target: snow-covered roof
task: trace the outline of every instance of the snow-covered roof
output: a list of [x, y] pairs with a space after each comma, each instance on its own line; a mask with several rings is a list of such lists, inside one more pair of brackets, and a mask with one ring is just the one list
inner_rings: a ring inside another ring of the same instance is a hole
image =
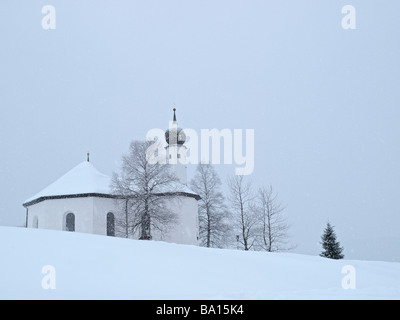
[[200, 199], [200, 196], [192, 190], [187, 186], [179, 182], [172, 182], [168, 184], [168, 187], [160, 187], [159, 185], [158, 191], [155, 193], [160, 194], [183, 194], [192, 196], [198, 200]]
[[101, 173], [88, 161], [84, 161], [72, 169], [53, 183], [41, 191], [25, 201], [24, 205], [34, 204], [31, 202], [39, 202], [41, 198], [45, 199], [51, 197], [71, 196], [81, 194], [103, 194], [105, 195], [110, 194], [110, 179], [108, 176]]
[[[72, 169], [53, 183], [41, 191], [25, 201], [22, 205], [27, 206], [49, 199], [66, 198], [86, 196], [93, 196], [114, 197], [110, 189], [111, 178], [101, 173], [88, 161], [84, 161]], [[197, 200], [200, 197], [188, 187], [180, 183], [175, 183], [171, 190], [162, 191], [166, 193], [179, 193], [195, 197]]]

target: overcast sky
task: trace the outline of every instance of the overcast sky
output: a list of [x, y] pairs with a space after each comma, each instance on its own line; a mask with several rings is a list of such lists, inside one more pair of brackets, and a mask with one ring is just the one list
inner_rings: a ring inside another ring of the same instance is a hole
[[[267, 1], [205, 0], [113, 1], [75, 1], [1, 0], [0, 5], [0, 148], [2, 156], [0, 160], [0, 225], [22, 225], [26, 219], [22, 203], [85, 159], [87, 151], [91, 151], [91, 161], [99, 171], [111, 175], [132, 139], [143, 139], [149, 129], [167, 127], [175, 105], [180, 127], [196, 129], [255, 129], [255, 171], [248, 178], [256, 187], [271, 184], [278, 192], [291, 226], [291, 241], [298, 245], [294, 252], [316, 255], [321, 251], [320, 237], [328, 220], [332, 223], [349, 259], [400, 260], [400, 125], [400, 92], [399, 87], [400, 65], [400, 2], [391, 0]], [[356, 30], [344, 30], [341, 25], [343, 5], [353, 5], [356, 10]], [[49, 4], [56, 8], [56, 30], [42, 29], [42, 7]], [[216, 166], [223, 181], [235, 172], [233, 166]]]

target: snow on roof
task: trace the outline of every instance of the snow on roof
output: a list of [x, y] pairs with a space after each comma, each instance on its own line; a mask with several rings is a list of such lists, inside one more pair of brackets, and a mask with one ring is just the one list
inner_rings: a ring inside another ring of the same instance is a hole
[[101, 173], [88, 161], [84, 161], [72, 169], [53, 183], [23, 203], [26, 204], [40, 198], [48, 197], [83, 194], [110, 194], [110, 179], [108, 176]]
[[169, 186], [160, 186], [158, 187], [156, 192], [154, 193], [183, 193], [195, 195], [197, 196], [197, 194], [187, 186], [181, 183], [182, 182], [175, 181], [177, 182], [171, 182], [167, 185]]
[[[39, 202], [47, 198], [52, 198], [82, 195], [82, 194], [111, 195], [110, 184], [111, 180], [108, 176], [101, 173], [88, 161], [84, 161], [72, 169], [53, 183], [24, 202], [24, 206], [28, 206], [34, 203]], [[170, 190], [166, 190], [162, 192], [184, 193], [192, 195], [198, 198], [198, 195], [185, 185], [179, 183], [175, 183]]]

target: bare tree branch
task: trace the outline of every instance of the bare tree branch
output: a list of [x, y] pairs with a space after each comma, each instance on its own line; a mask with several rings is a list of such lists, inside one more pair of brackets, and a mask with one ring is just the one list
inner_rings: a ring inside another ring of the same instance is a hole
[[167, 206], [168, 199], [176, 198], [175, 191], [178, 180], [172, 171], [169, 165], [157, 163], [154, 164], [150, 163], [147, 151], [154, 143], [149, 141], [144, 142], [140, 141], [133, 141], [130, 146], [129, 152], [122, 157], [122, 162], [120, 173], [114, 173], [112, 178], [111, 187], [113, 194], [119, 196], [117, 200], [120, 210], [116, 218], [117, 224], [122, 231], [118, 231], [126, 237], [130, 237], [138, 233], [139, 239], [146, 240], [152, 239], [152, 228], [164, 233], [166, 233], [177, 220], [176, 214]]
[[214, 168], [209, 164], [199, 164], [197, 167], [195, 176], [191, 181], [191, 188], [202, 198], [199, 202], [199, 238], [201, 246], [210, 247], [218, 247], [220, 248], [226, 246], [227, 235], [230, 230], [228, 222], [229, 218], [229, 213], [225, 205], [223, 196], [220, 190], [221, 182]]
[[257, 213], [259, 222], [260, 234], [261, 234], [260, 241], [257, 242], [257, 246], [262, 250], [270, 252], [280, 251], [293, 249], [296, 246], [288, 246], [288, 236], [287, 232], [289, 228], [289, 224], [283, 214], [284, 207], [277, 201], [278, 195], [273, 190], [272, 185], [268, 188], [263, 187], [258, 190], [257, 201], [254, 209]]
[[239, 234], [238, 237], [238, 242], [243, 245], [243, 250], [250, 250], [254, 245], [257, 235], [257, 216], [253, 208], [253, 203], [254, 197], [251, 190], [251, 183], [245, 183], [243, 176], [236, 176], [233, 178], [229, 179], [228, 183], [230, 191], [229, 199], [233, 217], [234, 225]]

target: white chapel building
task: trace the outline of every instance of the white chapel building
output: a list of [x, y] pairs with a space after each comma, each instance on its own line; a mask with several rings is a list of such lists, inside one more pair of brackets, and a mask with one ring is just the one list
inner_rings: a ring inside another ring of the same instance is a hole
[[[26, 227], [31, 228], [37, 228], [79, 232], [110, 236], [116, 236], [116, 219], [118, 212], [118, 197], [112, 194], [110, 187], [111, 179], [97, 170], [90, 161], [89, 154], [87, 160], [79, 164], [57, 180], [41, 191], [25, 201], [23, 205], [26, 209]], [[187, 186], [187, 181], [185, 159], [186, 159], [185, 134], [177, 125], [175, 110], [171, 129], [167, 130], [165, 136], [167, 144], [167, 163], [173, 167], [180, 182], [174, 190], [176, 196], [170, 199], [167, 205], [176, 213], [178, 221], [168, 233], [164, 234], [156, 231], [152, 232], [153, 240], [160, 240], [173, 243], [198, 245], [198, 201], [200, 197]], [[175, 133], [179, 137], [171, 140], [170, 136]]]

